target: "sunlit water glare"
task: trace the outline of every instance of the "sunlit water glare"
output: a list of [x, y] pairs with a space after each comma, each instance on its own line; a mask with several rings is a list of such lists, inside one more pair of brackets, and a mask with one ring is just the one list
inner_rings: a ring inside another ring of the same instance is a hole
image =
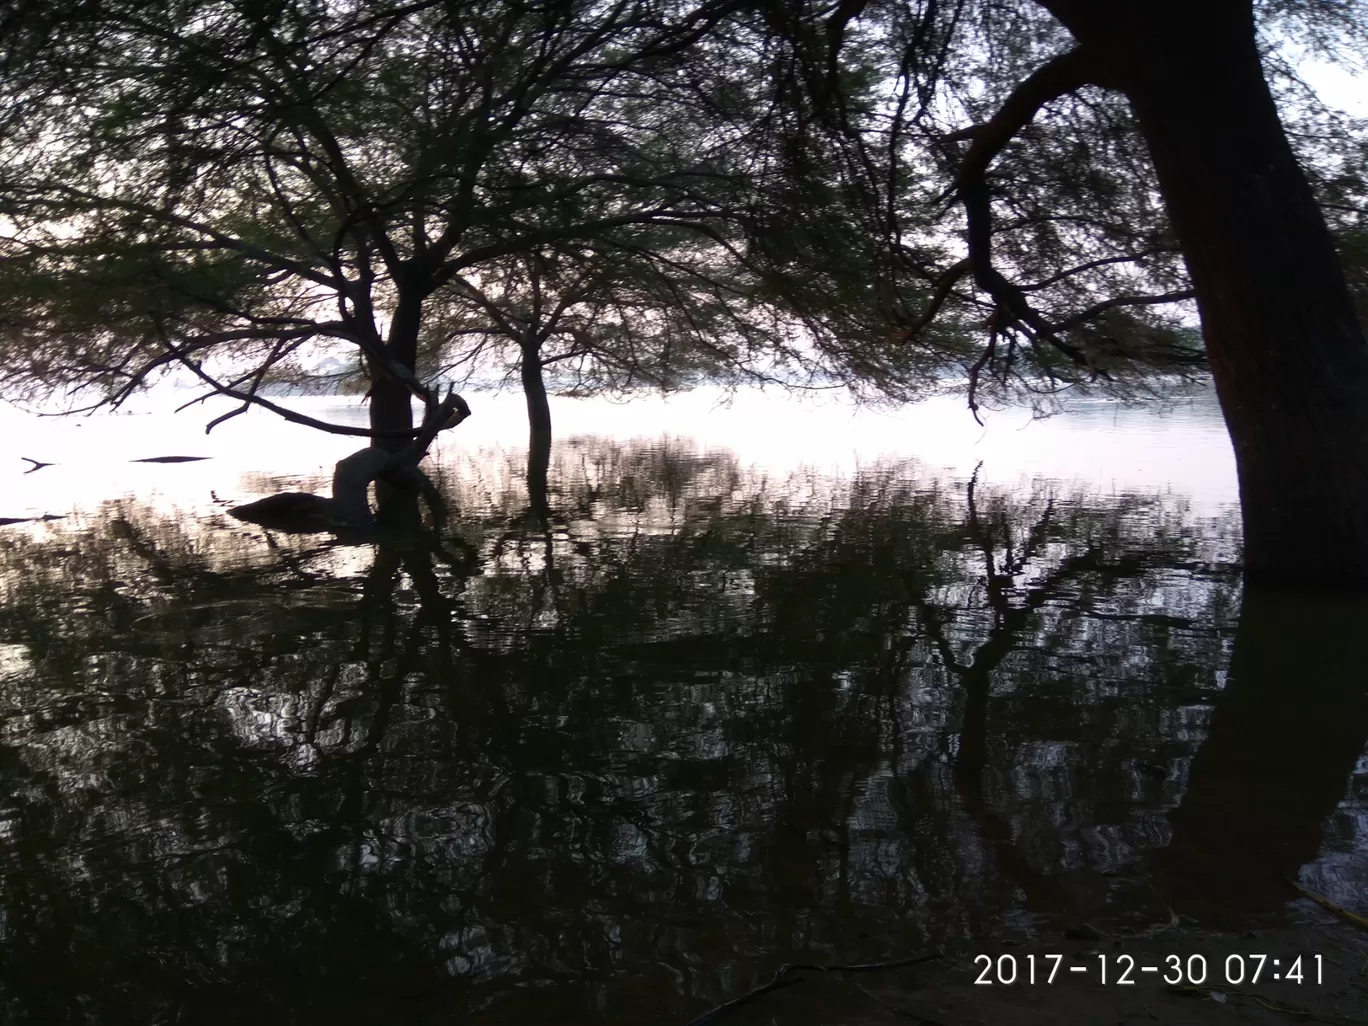
[[[754, 390], [732, 394], [702, 389], [666, 398], [650, 395], [627, 401], [555, 398], [552, 405], [555, 434], [561, 442], [587, 436], [641, 443], [663, 438], [683, 439], [703, 452], [726, 450], [747, 470], [780, 477], [801, 471], [845, 478], [885, 460], [914, 458], [929, 474], [963, 478], [977, 470], [980, 482], [1013, 487], [1039, 478], [1100, 495], [1159, 491], [1185, 497], [1194, 513], [1211, 516], [1239, 501], [1230, 446], [1214, 397], [1208, 392], [1161, 407], [1129, 406], [1097, 398], [1070, 401], [1063, 413], [1043, 419], [1018, 409], [982, 411], [983, 427], [976, 423], [961, 397], [942, 397], [892, 410], [861, 407], [833, 394], [800, 395]], [[153, 507], [202, 514], [299, 482], [326, 480], [333, 462], [365, 443], [361, 439], [328, 435], [257, 409], [204, 434], [204, 425], [228, 407], [207, 403], [172, 413], [184, 398], [163, 396], [119, 412], [63, 417], [41, 416], [0, 404], [0, 432], [13, 443], [0, 463], [0, 518], [90, 512], [105, 501], [130, 494]], [[516, 466], [526, 448], [526, 412], [520, 394], [471, 393], [472, 418], [441, 437], [432, 457], [442, 465]], [[367, 410], [358, 398], [307, 397], [278, 400], [294, 409], [336, 423], [364, 427]], [[167, 455], [211, 457], [200, 463], [147, 464], [130, 461]], [[55, 464], [29, 474], [21, 456]]]

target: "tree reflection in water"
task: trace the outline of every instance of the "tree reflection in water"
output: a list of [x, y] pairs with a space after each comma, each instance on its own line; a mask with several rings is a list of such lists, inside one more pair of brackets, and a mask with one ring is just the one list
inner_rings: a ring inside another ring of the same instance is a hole
[[[646, 1012], [674, 1022], [766, 979], [785, 961], [877, 959], [1038, 924], [1149, 924], [1168, 916], [1154, 890], [1191, 915], [1276, 912], [1290, 897], [1268, 863], [1292, 878], [1325, 847], [1321, 823], [1339, 807], [1365, 735], [1362, 694], [1349, 685], [1353, 616], [1252, 602], [1241, 627], [1236, 519], [1198, 520], [1171, 497], [1076, 495], [1042, 482], [1008, 493], [933, 478], [910, 463], [878, 467], [852, 481], [759, 479], [722, 454], [585, 442], [566, 449], [551, 523], [465, 477], [447, 489], [458, 516], [441, 539], [417, 531], [370, 548], [259, 535], [235, 526], [175, 524], [126, 503], [87, 529], [38, 529], [1, 538], [0, 958], [5, 1022], [445, 1021], [640, 1021]], [[1218, 907], [1206, 881], [1237, 866]], [[1353, 848], [1343, 830], [1328, 848]]]

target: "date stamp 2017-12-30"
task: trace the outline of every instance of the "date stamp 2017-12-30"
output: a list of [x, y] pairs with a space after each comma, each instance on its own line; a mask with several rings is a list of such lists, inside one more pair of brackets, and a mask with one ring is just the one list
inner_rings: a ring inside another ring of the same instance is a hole
[[1171, 986], [1197, 986], [1222, 985], [1247, 987], [1278, 981], [1314, 986], [1324, 985], [1324, 956], [1317, 954], [1276, 955], [1252, 953], [1232, 953], [1220, 959], [1200, 954], [1183, 955], [1175, 954], [1137, 957], [1123, 953], [1097, 954], [1079, 957], [1057, 953], [977, 955], [972, 959], [978, 974], [973, 982], [980, 986], [1052, 986], [1074, 979], [1088, 979], [1103, 985], [1130, 986], [1152, 976]]

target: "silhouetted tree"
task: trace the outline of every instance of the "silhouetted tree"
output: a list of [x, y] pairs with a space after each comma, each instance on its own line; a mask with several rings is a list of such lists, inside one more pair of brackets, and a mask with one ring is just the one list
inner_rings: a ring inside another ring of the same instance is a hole
[[[784, 266], [749, 244], [780, 219], [802, 169], [771, 158], [772, 110], [764, 101], [764, 55], [752, 55], [735, 4], [718, 0], [634, 0], [626, 4], [470, 0], [367, 3], [120, 0], [102, 5], [56, 4], [41, 33], [11, 33], [0, 98], [11, 117], [0, 172], [6, 219], [0, 224], [0, 343], [6, 392], [91, 389], [96, 403], [116, 405], [167, 369], [182, 367], [243, 410], [254, 404], [327, 430], [364, 434], [395, 451], [414, 435], [410, 399], [418, 394], [437, 417], [434, 376], [452, 365], [520, 369], [536, 444], [543, 452], [551, 439], [543, 367], [566, 367], [581, 387], [674, 386], [713, 373], [829, 372], [856, 382], [878, 375], [891, 390], [909, 377], [901, 365], [879, 366], [879, 320], [861, 269], [878, 244], [829, 216], [842, 256], [824, 271]], [[262, 393], [267, 382], [316, 378], [321, 355], [340, 345], [369, 385], [371, 429], [345, 428], [292, 414]], [[844, 282], [815, 299], [808, 277]]]
[[[851, 166], [868, 184], [869, 221], [890, 241], [888, 315], [911, 345], [941, 316], [982, 323], [964, 365], [972, 404], [980, 394], [1083, 383], [1123, 387], [1128, 370], [1207, 358], [1235, 447], [1243, 505], [1247, 567], [1252, 581], [1368, 583], [1368, 350], [1316, 191], [1333, 206], [1338, 229], [1361, 232], [1364, 207], [1353, 164], [1353, 132], [1324, 118], [1299, 87], [1274, 45], [1289, 38], [1322, 57], [1365, 52], [1368, 11], [1360, 2], [1218, 0], [1208, 3], [966, 0], [825, 5], [778, 0], [772, 20], [793, 45], [789, 79], [812, 107], [811, 127], [848, 141]], [[875, 53], [891, 88], [882, 109], [845, 103], [847, 84]], [[1165, 309], [1192, 300], [1202, 320], [1201, 346]], [[1296, 129], [1294, 152], [1282, 120]]]

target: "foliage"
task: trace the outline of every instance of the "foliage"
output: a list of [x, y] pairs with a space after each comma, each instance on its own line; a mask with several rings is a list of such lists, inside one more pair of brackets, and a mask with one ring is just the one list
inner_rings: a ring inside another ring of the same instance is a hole
[[[1014, 0], [735, 1], [731, 0], [393, 0], [364, 4], [349, 0], [71, 0], [23, 5], [0, 28], [0, 106], [7, 145], [0, 154], [0, 386], [8, 395], [76, 388], [114, 405], [173, 366], [187, 368], [215, 391], [253, 402], [264, 382], [315, 379], [323, 366], [353, 366], [363, 380], [502, 375], [535, 358], [561, 387], [584, 392], [686, 387], [704, 378], [846, 385], [895, 399], [968, 383], [972, 403], [1092, 387], [1130, 396], [1203, 366], [1189, 283], [1144, 146], [1124, 97], [1092, 86], [1060, 93], [993, 148], [975, 142], [1025, 83], [1069, 51], [1070, 35], [1040, 4]], [[1362, 177], [1361, 126], [1331, 119], [1295, 77], [1295, 54], [1351, 62], [1366, 51], [1361, 2], [1260, 2], [1267, 67], [1295, 143], [1331, 212]], [[1359, 251], [1361, 191], [1346, 218], [1332, 213], [1347, 259]], [[967, 182], [982, 185], [984, 257], [972, 253]]]
[[820, 276], [797, 252], [764, 248], [793, 193], [817, 188], [812, 171], [773, 159], [776, 106], [765, 94], [765, 44], [719, 0], [535, 3], [471, 0], [372, 3], [127, 0], [90, 9], [68, 4], [39, 44], [13, 39], [2, 90], [11, 144], [0, 158], [0, 191], [5, 197], [1, 383], [8, 393], [93, 386], [97, 402], [117, 403], [170, 367], [185, 366], [218, 392], [253, 402], [263, 381], [307, 374], [336, 347], [371, 378], [486, 365], [496, 343], [514, 343], [493, 365], [506, 366], [534, 341], [590, 388], [685, 385], [703, 375], [805, 376], [860, 381], [872, 375], [895, 395], [917, 383], [910, 361], [873, 359], [882, 328], [864, 269], [877, 245], [825, 204]]
[[[842, 137], [851, 166], [861, 170], [892, 264], [887, 274], [886, 311], [908, 343], [936, 350], [962, 368], [972, 397], [1046, 400], [1040, 389], [1100, 387], [1122, 395], [1147, 393], [1170, 372], [1186, 376], [1202, 369], [1205, 351], [1195, 327], [1195, 297], [1147, 150], [1125, 95], [1093, 85], [1059, 89], [1038, 108], [1013, 121], [1037, 82], [1063, 68], [1076, 41], [1042, 4], [1007, 0], [961, 0], [829, 5], [793, 0], [782, 5], [796, 56], [793, 87], [814, 98], [830, 131]], [[1362, 3], [1291, 1], [1255, 3], [1266, 75], [1299, 156], [1327, 204], [1345, 174], [1362, 174], [1364, 126], [1329, 110], [1297, 74], [1298, 61], [1307, 57], [1360, 67], [1368, 50], [1368, 8]], [[853, 115], [838, 79], [819, 70], [838, 68], [852, 50], [878, 67], [873, 77], [885, 86], [870, 113]], [[948, 320], [968, 342], [958, 354], [936, 331]], [[1352, 253], [1352, 232], [1341, 236]]]

